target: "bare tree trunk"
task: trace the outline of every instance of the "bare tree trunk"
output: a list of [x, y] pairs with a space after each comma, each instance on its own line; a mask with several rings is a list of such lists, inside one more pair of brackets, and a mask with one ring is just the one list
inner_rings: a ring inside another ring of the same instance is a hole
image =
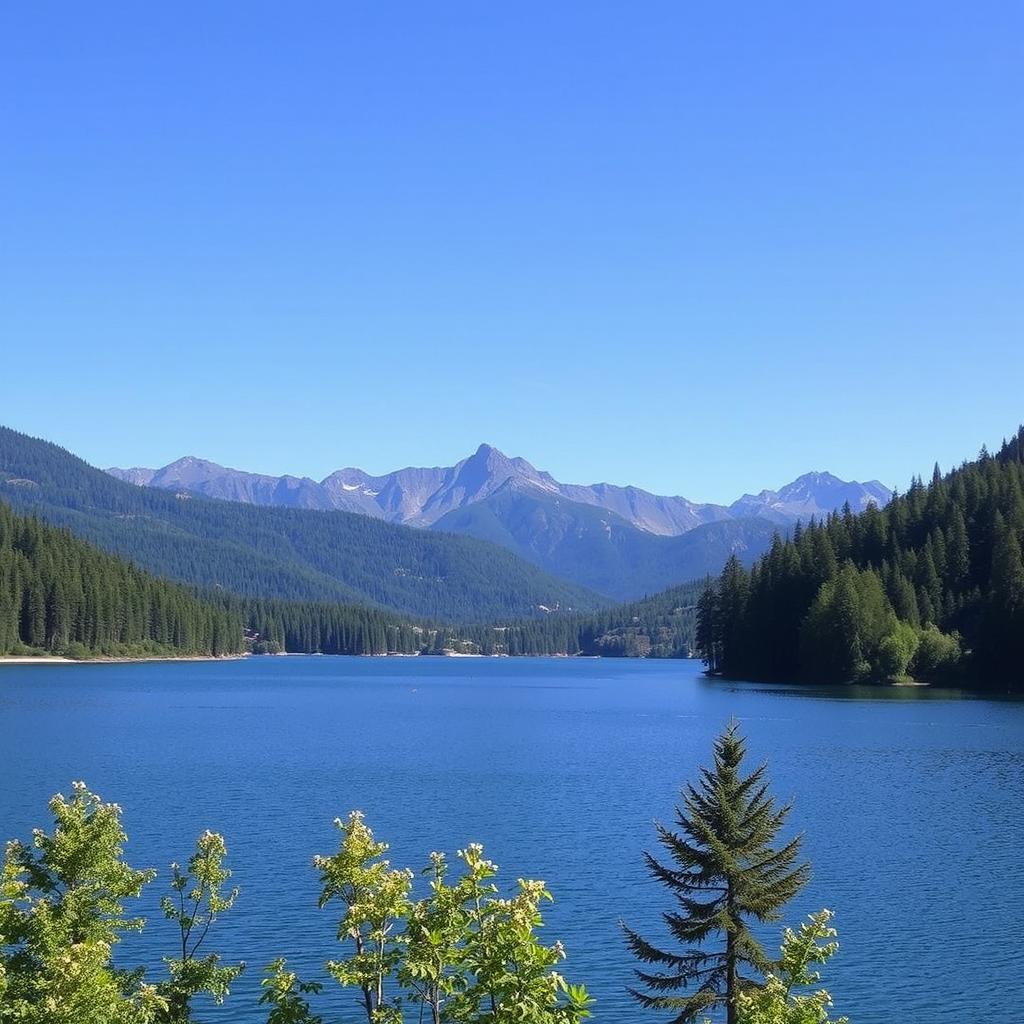
[[[738, 976], [735, 940], [735, 930], [730, 927], [726, 934], [726, 1002], [727, 1024], [737, 1024], [738, 1012], [736, 1001]], [[735, 911], [733, 907], [731, 891], [728, 898], [729, 918], [735, 921]]]

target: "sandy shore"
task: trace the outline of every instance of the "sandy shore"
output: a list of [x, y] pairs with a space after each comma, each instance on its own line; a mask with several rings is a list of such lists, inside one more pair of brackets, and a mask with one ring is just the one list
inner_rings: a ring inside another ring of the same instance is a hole
[[54, 656], [41, 656], [37, 657], [27, 656], [0, 656], [0, 665], [5, 664], [72, 664], [76, 663], [71, 659]]
[[212, 661], [217, 662], [239, 660], [250, 655], [233, 655], [231, 656], [177, 656], [109, 657], [99, 657], [84, 659], [73, 659], [56, 656], [0, 656], [0, 665], [8, 664], [19, 665], [51, 664], [76, 665], [163, 662], [189, 662]]

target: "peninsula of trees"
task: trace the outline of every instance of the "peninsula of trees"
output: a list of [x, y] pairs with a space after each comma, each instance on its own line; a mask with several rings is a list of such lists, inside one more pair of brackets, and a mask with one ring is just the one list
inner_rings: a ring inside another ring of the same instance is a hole
[[846, 511], [797, 530], [790, 540], [777, 539], [769, 552], [748, 571], [733, 558], [700, 600], [696, 643], [711, 672], [738, 678], [827, 682], [900, 680], [909, 677], [925, 681], [956, 679], [1016, 692], [1024, 688], [1020, 671], [1024, 653], [1024, 427], [993, 456], [983, 449], [977, 459], [944, 476], [937, 467], [927, 487], [920, 479], [884, 509], [870, 508], [858, 516]]

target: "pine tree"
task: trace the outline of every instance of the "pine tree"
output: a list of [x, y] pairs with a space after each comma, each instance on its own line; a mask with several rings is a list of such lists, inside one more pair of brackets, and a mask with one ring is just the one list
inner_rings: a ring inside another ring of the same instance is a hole
[[985, 653], [984, 665], [1000, 679], [1012, 679], [1019, 674], [1021, 662], [1024, 657], [1024, 558], [1019, 540], [998, 512], [995, 518], [990, 592], [988, 596], [983, 636]]
[[749, 645], [740, 627], [747, 604], [750, 586], [749, 574], [734, 553], [727, 561], [721, 576], [718, 599], [718, 607], [723, 626], [717, 633], [720, 644], [720, 666], [727, 675], [741, 675], [749, 658]]
[[[641, 962], [657, 966], [658, 971], [636, 970], [647, 991], [630, 990], [640, 1004], [648, 1009], [673, 1011], [672, 1024], [688, 1024], [714, 1008], [725, 1007], [728, 1024], [737, 1024], [737, 995], [757, 983], [743, 971], [764, 974], [773, 965], [750, 931], [748, 921], [777, 921], [779, 909], [799, 891], [810, 876], [807, 863], [796, 864], [801, 842], [799, 835], [778, 849], [772, 846], [788, 815], [789, 806], [778, 808], [769, 793], [763, 764], [748, 775], [741, 774], [746, 745], [734, 721], [714, 743], [714, 767], [702, 769], [699, 783], [686, 785], [676, 819], [680, 831], [657, 825], [658, 838], [673, 862], [665, 865], [650, 854], [644, 854], [652, 876], [665, 885], [678, 903], [678, 909], [663, 914], [671, 935], [682, 948], [677, 951], [660, 949], [623, 924], [629, 947]], [[712, 952], [708, 943], [720, 937], [720, 948]]]
[[717, 593], [715, 587], [709, 581], [698, 600], [695, 639], [697, 650], [704, 662], [709, 673], [718, 673], [720, 666], [720, 638], [718, 633], [717, 612]]

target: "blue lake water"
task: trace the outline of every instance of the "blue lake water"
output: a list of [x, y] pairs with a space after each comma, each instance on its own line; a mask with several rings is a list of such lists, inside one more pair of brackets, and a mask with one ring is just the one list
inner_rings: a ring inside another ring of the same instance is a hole
[[[566, 976], [585, 981], [597, 999], [596, 1022], [661, 1020], [638, 1009], [624, 992], [633, 968], [617, 927], [620, 919], [657, 938], [667, 895], [645, 875], [640, 852], [653, 848], [653, 820], [670, 820], [680, 786], [708, 761], [711, 741], [733, 715], [742, 723], [753, 760], [768, 759], [775, 794], [794, 803], [791, 825], [805, 834], [813, 881], [786, 913], [787, 923], [825, 905], [835, 910], [842, 948], [827, 973], [838, 1011], [860, 1024], [1017, 1023], [1024, 964], [1019, 932], [1024, 913], [1024, 703], [925, 691], [808, 690], [706, 681], [696, 663], [574, 660], [267, 658], [232, 662], [126, 665], [0, 666], [0, 838], [27, 837], [33, 825], [49, 825], [46, 800], [77, 778], [124, 808], [130, 862], [163, 869], [144, 902], [151, 926], [120, 949], [123, 961], [158, 964], [171, 939], [156, 907], [171, 860], [185, 861], [197, 834], [208, 827], [225, 833], [241, 899], [218, 925], [214, 948], [251, 966], [223, 1007], [203, 1007], [202, 1020], [250, 1023], [265, 1019], [255, 1005], [261, 966], [282, 954], [308, 976], [340, 952], [334, 938], [335, 913], [316, 909], [318, 886], [310, 857], [337, 848], [333, 819], [361, 808], [398, 865], [422, 866], [430, 852], [482, 841], [510, 885], [519, 876], [545, 879], [554, 893], [545, 936], [567, 945]], [[327, 1021], [358, 1020], [357, 1007], [334, 984], [320, 1003]]]

